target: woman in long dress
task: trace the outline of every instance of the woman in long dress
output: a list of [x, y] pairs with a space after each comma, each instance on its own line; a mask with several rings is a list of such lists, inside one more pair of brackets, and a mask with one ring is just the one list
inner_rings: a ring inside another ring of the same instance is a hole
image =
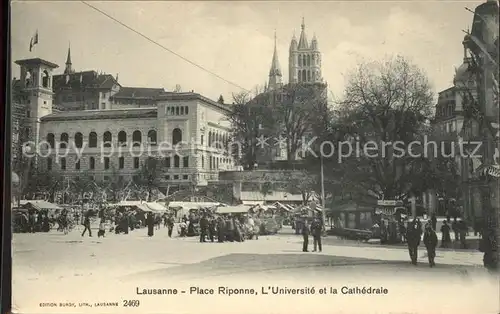
[[149, 212], [146, 219], [148, 231], [148, 236], [150, 237], [154, 235], [154, 218], [152, 214], [152, 213]]

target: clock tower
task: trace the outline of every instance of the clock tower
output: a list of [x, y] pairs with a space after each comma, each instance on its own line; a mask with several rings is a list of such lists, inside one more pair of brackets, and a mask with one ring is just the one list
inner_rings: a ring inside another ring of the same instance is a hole
[[20, 79], [22, 99], [26, 109], [26, 126], [29, 130], [28, 139], [37, 143], [45, 139], [40, 138], [40, 118], [52, 113], [53, 95], [52, 83], [53, 71], [58, 65], [39, 58], [34, 58], [15, 61], [20, 67]]

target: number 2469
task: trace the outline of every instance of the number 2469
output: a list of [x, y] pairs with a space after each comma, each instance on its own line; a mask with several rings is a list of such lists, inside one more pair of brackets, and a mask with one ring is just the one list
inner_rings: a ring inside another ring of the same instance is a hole
[[138, 300], [123, 300], [123, 307], [139, 307], [140, 305], [140, 301]]

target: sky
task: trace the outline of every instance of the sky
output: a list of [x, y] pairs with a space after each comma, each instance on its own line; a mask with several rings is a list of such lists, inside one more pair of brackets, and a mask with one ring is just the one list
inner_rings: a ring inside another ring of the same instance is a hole
[[[227, 103], [231, 101], [231, 95], [244, 89], [251, 90], [267, 81], [274, 47], [274, 33], [277, 33], [277, 47], [284, 80], [288, 82], [288, 52], [291, 39], [294, 33], [299, 37], [302, 17], [305, 21], [305, 30], [309, 40], [316, 35], [322, 56], [322, 75], [333, 95], [340, 96], [345, 85], [345, 76], [361, 62], [380, 60], [393, 55], [404, 55], [426, 73], [436, 93], [451, 86], [455, 69], [463, 61], [463, 31], [470, 27], [473, 15], [464, 8], [473, 9], [482, 2], [446, 1], [427, 1], [271, 2], [226, 2], [92, 1], [88, 3], [185, 58], [216, 74], [208, 73], [160, 47], [79, 1], [14, 1], [11, 5], [11, 34], [12, 60], [39, 57], [60, 65], [54, 72], [63, 73], [68, 48], [70, 44], [73, 67], [76, 71], [95, 70], [119, 76], [121, 86], [129, 86], [173, 89], [179, 84], [183, 91], [194, 91], [215, 100], [222, 94]], [[29, 41], [38, 29], [39, 43], [29, 52]], [[19, 77], [18, 65], [12, 64], [12, 77]], [[217, 75], [234, 84], [221, 80]]]

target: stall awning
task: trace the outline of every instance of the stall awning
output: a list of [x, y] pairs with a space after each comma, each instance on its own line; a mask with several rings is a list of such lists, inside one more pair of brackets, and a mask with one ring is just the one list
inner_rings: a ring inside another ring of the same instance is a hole
[[206, 208], [224, 205], [222, 203], [214, 202], [170, 202], [168, 205], [169, 208], [174, 208], [193, 209]]
[[217, 207], [216, 212], [216, 213], [223, 214], [248, 213], [250, 206], [242, 205], [238, 205], [240, 206], [229, 206]]
[[24, 207], [24, 206], [29, 205], [38, 210], [61, 210], [62, 208], [55, 204], [42, 200], [20, 200], [20, 205]]

